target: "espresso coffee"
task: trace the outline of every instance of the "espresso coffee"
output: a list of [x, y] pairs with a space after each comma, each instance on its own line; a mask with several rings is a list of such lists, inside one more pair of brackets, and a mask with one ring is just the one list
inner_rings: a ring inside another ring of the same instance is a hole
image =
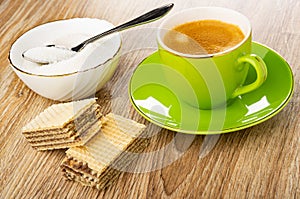
[[164, 43], [170, 48], [179, 52], [187, 54], [199, 55], [208, 54], [212, 54], [224, 51], [236, 45], [242, 41], [245, 37], [243, 33], [239, 27], [235, 25], [227, 23], [217, 20], [200, 20], [179, 25], [175, 27], [171, 30], [167, 32], [164, 38]]

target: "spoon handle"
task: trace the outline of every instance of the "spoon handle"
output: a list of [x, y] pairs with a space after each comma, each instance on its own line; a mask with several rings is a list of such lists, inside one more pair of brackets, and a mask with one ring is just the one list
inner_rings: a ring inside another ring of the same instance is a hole
[[78, 52], [88, 44], [97, 40], [112, 33], [117, 32], [134, 27], [135, 26], [151, 22], [156, 20], [160, 18], [166, 14], [171, 10], [174, 5], [175, 4], [171, 3], [158, 8], [157, 8], [142, 15], [134, 19], [123, 24], [113, 28], [109, 30], [95, 36], [91, 38], [86, 40], [80, 44], [70, 49], [73, 51], [74, 51]]

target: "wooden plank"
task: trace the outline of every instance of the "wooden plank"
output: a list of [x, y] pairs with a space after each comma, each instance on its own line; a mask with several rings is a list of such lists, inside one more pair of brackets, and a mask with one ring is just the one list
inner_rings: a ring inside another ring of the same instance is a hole
[[[63, 179], [59, 166], [64, 156], [64, 150], [45, 152], [38, 152], [31, 148], [21, 133], [21, 128], [39, 113], [55, 102], [44, 98], [31, 91], [11, 70], [7, 58], [11, 44], [24, 32], [37, 25], [51, 21], [76, 17], [94, 17], [106, 19], [117, 25], [164, 3], [157, 0], [134, 1], [102, 0], [92, 0], [88, 1], [72, 0], [61, 1], [57, 0], [45, 1], [2, 0], [0, 4], [0, 101], [0, 198], [190, 198], [300, 198], [300, 107], [299, 103], [300, 69], [299, 49], [300, 43], [300, 2], [296, 0], [255, 0], [251, 1], [221, 0], [188, 0], [184, 1], [174, 0], [175, 6], [172, 13], [186, 8], [200, 6], [222, 6], [238, 10], [249, 18], [253, 26], [253, 39], [271, 47], [283, 55], [291, 65], [295, 76], [295, 91], [292, 99], [285, 109], [280, 113], [266, 122], [244, 130], [219, 136], [202, 136], [184, 135], [159, 128], [147, 122], [131, 107], [127, 95], [127, 85], [133, 70], [141, 60], [155, 50], [155, 29], [162, 21], [157, 21], [138, 30], [123, 33], [125, 50], [113, 79], [96, 95], [104, 113], [112, 110], [140, 122], [147, 124], [149, 129], [156, 133], [151, 138], [151, 145], [146, 149], [147, 155], [139, 158], [132, 166], [130, 172], [123, 172], [117, 182], [106, 190], [100, 191]], [[203, 149], [216, 142], [215, 146], [206, 153]], [[140, 38], [136, 33], [142, 32]]]

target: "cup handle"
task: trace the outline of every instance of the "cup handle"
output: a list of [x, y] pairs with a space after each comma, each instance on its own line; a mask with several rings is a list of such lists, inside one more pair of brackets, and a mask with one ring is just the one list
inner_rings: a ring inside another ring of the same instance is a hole
[[256, 80], [252, 83], [248, 85], [242, 86], [236, 89], [231, 97], [234, 98], [238, 96], [252, 91], [256, 89], [261, 86], [266, 79], [267, 77], [267, 68], [262, 58], [254, 54], [250, 54], [239, 58], [238, 60], [238, 64], [244, 63], [248, 63], [255, 69], [257, 76]]

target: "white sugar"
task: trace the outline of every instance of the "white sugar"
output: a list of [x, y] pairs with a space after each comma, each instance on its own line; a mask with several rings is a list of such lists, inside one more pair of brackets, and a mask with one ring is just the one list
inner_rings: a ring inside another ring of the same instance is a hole
[[48, 47], [44, 46], [46, 47], [38, 47], [32, 48], [28, 50], [23, 54], [25, 59], [27, 59], [30, 61], [36, 62], [39, 63], [56, 63], [70, 58], [76, 54], [77, 53], [64, 47], [58, 48], [60, 47]]
[[[93, 68], [105, 62], [116, 54], [120, 47], [121, 41], [118, 33], [100, 39], [88, 45], [78, 53], [71, 51], [53, 48], [42, 48], [47, 45], [52, 44], [69, 48], [76, 46], [83, 41], [89, 38], [107, 30], [114, 26], [105, 20], [82, 18], [77, 18], [75, 19], [64, 20], [46, 24], [33, 29], [22, 36], [16, 43], [14, 51], [18, 53], [18, 55], [11, 55], [13, 58], [12, 63], [25, 72], [41, 75], [57, 75], [68, 74]], [[42, 65], [26, 60], [21, 56], [24, 51], [31, 49], [33, 50], [27, 52], [28, 56], [43, 60], [48, 60], [53, 63]]]

